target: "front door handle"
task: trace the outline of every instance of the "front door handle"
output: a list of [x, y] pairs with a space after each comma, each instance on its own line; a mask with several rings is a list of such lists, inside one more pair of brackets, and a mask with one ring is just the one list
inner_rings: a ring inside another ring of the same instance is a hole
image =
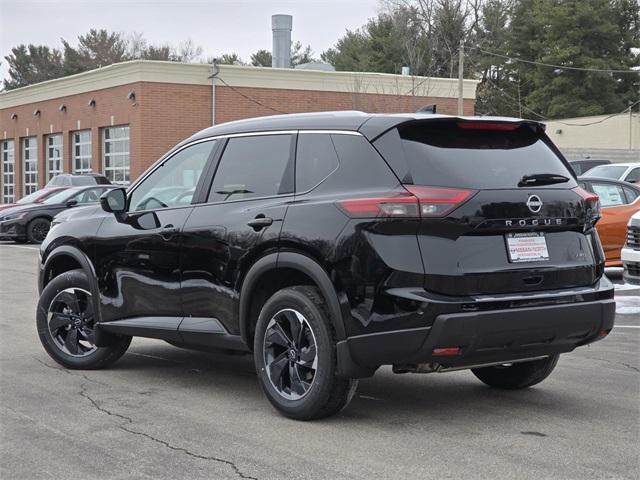
[[265, 217], [264, 215], [260, 214], [246, 224], [251, 227], [256, 231], [258, 231], [273, 224], [273, 219], [269, 217]]
[[171, 224], [169, 224], [164, 226], [160, 232], [160, 234], [164, 240], [170, 240], [173, 235], [177, 233], [179, 233], [180, 229]]

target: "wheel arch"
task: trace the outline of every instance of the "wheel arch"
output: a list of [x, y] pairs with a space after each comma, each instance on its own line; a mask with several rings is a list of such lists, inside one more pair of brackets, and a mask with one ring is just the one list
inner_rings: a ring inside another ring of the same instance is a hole
[[338, 294], [327, 272], [313, 259], [306, 255], [296, 252], [286, 252], [270, 253], [255, 262], [246, 274], [240, 290], [239, 311], [239, 326], [241, 338], [252, 348], [252, 341], [253, 331], [259, 310], [269, 296], [279, 289], [301, 284], [313, 285], [319, 289], [327, 304], [338, 341], [344, 340], [346, 337], [342, 311], [340, 305]]
[[69, 245], [63, 245], [57, 247], [49, 253], [42, 267], [42, 273], [39, 287], [41, 292], [52, 279], [61, 274], [74, 269], [82, 269], [88, 277], [91, 288], [91, 292], [94, 303], [94, 311], [100, 321], [99, 295], [99, 291], [97, 283], [97, 279], [94, 267], [88, 256], [81, 250], [76, 247]]

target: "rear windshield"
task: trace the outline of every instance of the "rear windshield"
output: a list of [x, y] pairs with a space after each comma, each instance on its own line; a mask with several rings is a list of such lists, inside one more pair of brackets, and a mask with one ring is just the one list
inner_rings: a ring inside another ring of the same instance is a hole
[[460, 128], [457, 121], [413, 123], [399, 128], [402, 147], [411, 178], [414, 184], [484, 189], [517, 188], [518, 183], [524, 175], [537, 174], [559, 174], [570, 178], [569, 182], [553, 185], [549, 187], [574, 188], [576, 184], [569, 170], [549, 146], [533, 128], [525, 124], [513, 130], [493, 130], [466, 128]]

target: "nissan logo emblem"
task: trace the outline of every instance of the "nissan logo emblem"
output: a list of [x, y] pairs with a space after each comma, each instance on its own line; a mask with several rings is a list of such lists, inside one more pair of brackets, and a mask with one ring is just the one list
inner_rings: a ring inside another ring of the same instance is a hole
[[527, 200], [526, 204], [530, 211], [534, 213], [538, 213], [540, 212], [543, 205], [543, 203], [541, 199], [536, 195], [530, 195]]

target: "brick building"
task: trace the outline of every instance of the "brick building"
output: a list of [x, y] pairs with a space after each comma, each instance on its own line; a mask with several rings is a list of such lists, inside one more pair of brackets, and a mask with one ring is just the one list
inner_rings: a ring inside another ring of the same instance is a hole
[[[125, 184], [135, 179], [158, 158], [175, 144], [195, 132], [211, 125], [238, 119], [283, 113], [336, 110], [360, 110], [372, 112], [413, 112], [427, 104], [436, 104], [439, 113], [457, 113], [457, 80], [370, 73], [335, 72], [220, 65], [215, 74], [211, 65], [137, 60], [126, 62], [71, 76], [0, 93], [0, 203], [11, 202], [44, 186], [51, 177], [60, 172], [102, 172], [113, 181]], [[471, 115], [474, 110], [476, 81], [464, 80], [464, 114]]]

